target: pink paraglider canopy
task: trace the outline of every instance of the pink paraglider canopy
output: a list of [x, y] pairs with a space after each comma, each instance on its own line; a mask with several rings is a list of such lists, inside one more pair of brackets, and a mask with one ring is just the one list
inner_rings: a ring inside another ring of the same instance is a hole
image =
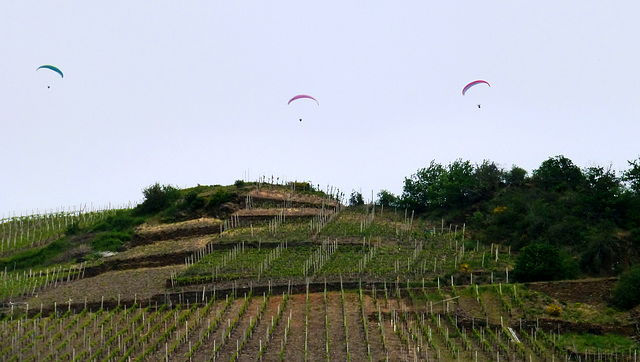
[[299, 99], [304, 98], [312, 99], [313, 100], [319, 105], [319, 103], [316, 99], [311, 96], [307, 95], [296, 95], [288, 101], [288, 105], [289, 104], [295, 100]]
[[468, 84], [464, 87], [462, 91], [462, 95], [466, 95], [464, 94], [472, 87], [479, 84], [487, 84], [490, 88], [490, 84], [486, 81], [482, 80], [477, 80]]

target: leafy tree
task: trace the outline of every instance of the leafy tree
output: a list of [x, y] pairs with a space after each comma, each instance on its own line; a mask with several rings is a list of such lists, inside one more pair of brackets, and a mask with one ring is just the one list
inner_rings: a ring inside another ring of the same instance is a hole
[[357, 206], [364, 205], [364, 201], [363, 197], [361, 193], [354, 190], [351, 194], [349, 200], [349, 206]]
[[640, 304], [640, 281], [640, 264], [636, 264], [623, 274], [621, 276], [614, 289], [612, 303], [617, 306], [624, 309], [630, 309]]
[[516, 259], [515, 266], [513, 273], [514, 277], [520, 282], [547, 281], [564, 279], [570, 276], [574, 272], [573, 267], [566, 256], [562, 255], [560, 249], [552, 245], [541, 243], [535, 243], [522, 248]]
[[524, 185], [527, 180], [527, 171], [517, 166], [513, 165], [511, 170], [505, 173], [504, 176], [505, 184], [510, 187], [520, 187]]
[[395, 206], [398, 202], [398, 197], [396, 196], [392, 193], [384, 189], [377, 193], [378, 198], [377, 203], [378, 205], [389, 206]]
[[584, 177], [579, 167], [575, 166], [571, 160], [561, 155], [549, 159], [543, 162], [539, 168], [533, 171], [532, 181], [541, 188], [548, 190], [559, 191], [574, 190], [584, 183]]
[[235, 195], [227, 190], [223, 188], [218, 188], [210, 197], [206, 207], [210, 210], [214, 209], [219, 206], [223, 204], [232, 200]]
[[595, 167], [590, 167], [584, 170], [584, 174], [586, 181], [586, 185], [585, 190], [581, 193], [583, 200], [583, 210], [585, 210], [586, 215], [590, 220], [602, 218], [611, 220], [615, 220], [619, 218], [618, 209], [619, 198], [623, 191], [622, 185], [622, 181], [615, 176], [615, 171], [610, 168], [606, 169], [602, 167], [597, 166]]
[[474, 174], [474, 168], [469, 161], [463, 161], [459, 159], [448, 165], [447, 171], [443, 176], [442, 184], [444, 189], [444, 204], [450, 207], [459, 208], [470, 205], [473, 200], [473, 193], [478, 190], [477, 186], [478, 182]]
[[179, 190], [171, 185], [161, 185], [157, 183], [148, 187], [143, 190], [143, 194], [146, 199], [138, 207], [138, 211], [142, 214], [148, 214], [160, 212], [173, 204], [179, 197]]
[[444, 205], [445, 201], [443, 180], [447, 172], [446, 168], [432, 160], [429, 167], [420, 169], [409, 178], [405, 178], [405, 182], [403, 190], [402, 198], [404, 206], [419, 212], [429, 211]]
[[180, 210], [194, 211], [200, 209], [204, 207], [206, 202], [201, 196], [199, 196], [197, 190], [191, 190], [185, 196], [180, 206]]
[[485, 159], [482, 164], [476, 166], [472, 176], [475, 178], [475, 187], [472, 191], [472, 202], [488, 200], [493, 197], [496, 191], [503, 185], [504, 171], [495, 164], [495, 163]]
[[613, 270], [617, 261], [621, 259], [621, 254], [628, 252], [622, 246], [620, 241], [614, 234], [614, 225], [608, 224], [606, 225], [601, 225], [600, 228], [591, 228], [588, 237], [587, 235], [588, 243], [581, 257], [580, 264], [581, 269], [588, 273], [599, 273], [604, 272], [609, 275]]
[[444, 209], [457, 210], [470, 204], [473, 199], [472, 194], [477, 191], [477, 182], [474, 176], [474, 168], [469, 161], [463, 161], [459, 159], [445, 167], [432, 160], [429, 167], [421, 169], [409, 178], [405, 178], [405, 183], [402, 198], [403, 202], [407, 207], [420, 212], [431, 212]]
[[636, 194], [640, 195], [640, 156], [638, 159], [631, 161], [627, 161], [631, 168], [623, 172], [622, 180], [628, 183], [631, 190]]

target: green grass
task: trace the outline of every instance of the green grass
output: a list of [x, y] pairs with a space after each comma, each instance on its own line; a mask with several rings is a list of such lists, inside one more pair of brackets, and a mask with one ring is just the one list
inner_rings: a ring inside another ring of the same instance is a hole
[[611, 352], [627, 352], [627, 351], [640, 348], [640, 344], [624, 336], [613, 334], [596, 335], [594, 334], [586, 334], [569, 333], [557, 335], [556, 344], [563, 348], [567, 348], [579, 353], [604, 351]]
[[0, 259], [0, 269], [18, 270], [36, 267], [46, 265], [48, 261], [49, 261], [65, 251], [68, 246], [67, 238], [61, 238], [43, 247], [24, 251], [13, 254], [9, 257]]

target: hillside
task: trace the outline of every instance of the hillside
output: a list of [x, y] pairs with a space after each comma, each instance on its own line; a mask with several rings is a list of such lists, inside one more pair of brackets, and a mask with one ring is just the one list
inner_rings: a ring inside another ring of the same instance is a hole
[[[3, 316], [0, 349], [1, 358], [102, 360], [107, 359], [232, 360], [317, 360], [321, 359], [420, 360], [468, 361], [501, 359], [535, 361], [571, 358], [600, 358], [604, 360], [634, 360], [638, 349], [639, 310], [619, 311], [607, 306], [616, 277], [519, 284], [512, 281], [515, 255], [508, 246], [473, 241], [464, 223], [457, 226], [442, 219], [434, 222], [418, 217], [408, 210], [369, 205], [346, 207], [327, 194], [278, 185], [260, 184], [224, 188], [200, 186], [183, 192], [172, 212], [159, 212], [133, 227], [127, 240], [113, 252], [91, 253], [88, 248], [101, 238], [98, 225], [114, 218], [76, 215], [85, 219], [66, 240], [70, 247], [46, 267], [4, 271]], [[31, 248], [52, 245], [54, 237], [31, 243]], [[548, 313], [551, 306], [559, 306], [558, 314]], [[75, 223], [69, 218], [66, 229]]]

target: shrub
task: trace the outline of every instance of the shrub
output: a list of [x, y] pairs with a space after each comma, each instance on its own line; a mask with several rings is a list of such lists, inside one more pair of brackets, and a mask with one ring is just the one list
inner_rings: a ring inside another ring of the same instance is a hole
[[146, 220], [142, 217], [134, 217], [130, 210], [123, 210], [119, 211], [114, 215], [109, 216], [94, 226], [91, 230], [95, 232], [106, 231], [127, 231], [138, 225], [142, 224]]
[[612, 304], [623, 309], [631, 309], [640, 304], [640, 264], [636, 264], [626, 272], [622, 274], [614, 289]]
[[558, 248], [548, 244], [540, 243], [535, 243], [522, 248], [516, 259], [514, 271], [514, 277], [520, 282], [545, 281], [566, 279], [574, 276], [578, 265], [568, 257], [563, 254]]
[[130, 240], [132, 236], [128, 233], [122, 232], [104, 232], [106, 233], [101, 233], [96, 236], [91, 243], [91, 246], [94, 251], [119, 251], [125, 242]]
[[364, 205], [364, 200], [362, 194], [358, 192], [354, 191], [352, 191], [352, 192], [349, 199], [349, 206], [357, 206]]
[[179, 197], [179, 190], [171, 185], [161, 185], [158, 183], [155, 184], [144, 189], [143, 194], [146, 200], [136, 208], [139, 213], [144, 214], [148, 214], [157, 213], [171, 206]]
[[208, 210], [214, 209], [227, 202], [231, 201], [234, 195], [234, 194], [223, 188], [218, 188], [210, 197], [208, 202], [206, 206]]
[[396, 196], [392, 193], [386, 190], [382, 190], [377, 194], [378, 198], [377, 203], [379, 205], [390, 207], [388, 206], [396, 206], [398, 203], [398, 197]]
[[205, 199], [199, 196], [197, 191], [192, 190], [187, 193], [180, 205], [180, 210], [193, 211], [201, 209], [205, 206]]
[[549, 315], [555, 317], [560, 317], [560, 316], [562, 313], [562, 309], [559, 305], [554, 303], [555, 304], [551, 304], [546, 307], [546, 310]]
[[78, 222], [73, 222], [65, 228], [65, 235], [69, 236], [78, 234], [80, 232], [80, 228]]

